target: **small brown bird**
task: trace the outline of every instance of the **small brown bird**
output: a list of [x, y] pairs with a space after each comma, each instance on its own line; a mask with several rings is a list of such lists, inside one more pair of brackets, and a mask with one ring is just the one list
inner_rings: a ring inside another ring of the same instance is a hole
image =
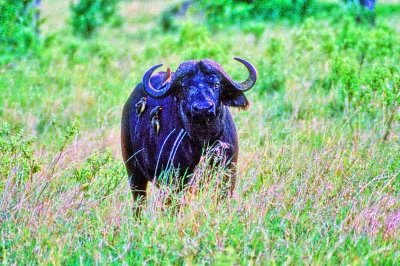
[[163, 79], [164, 81], [162, 85], [163, 86], [171, 81], [172, 73], [171, 74], [171, 70], [172, 69], [168, 68]]
[[146, 107], [146, 103], [147, 99], [146, 97], [142, 97], [140, 100], [140, 101], [135, 104], [136, 110], [136, 112], [138, 115], [139, 116], [143, 113]]
[[162, 107], [160, 106], [158, 106], [151, 110], [150, 114], [151, 120], [151, 124], [155, 131], [158, 136], [160, 129], [160, 116], [162, 109]]
[[160, 122], [158, 118], [154, 117], [153, 117], [151, 121], [151, 123], [153, 127], [156, 132], [157, 136], [159, 134], [160, 126]]

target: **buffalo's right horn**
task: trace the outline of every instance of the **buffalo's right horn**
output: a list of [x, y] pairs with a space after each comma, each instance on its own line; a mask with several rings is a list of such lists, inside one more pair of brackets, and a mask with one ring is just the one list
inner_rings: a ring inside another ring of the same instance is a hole
[[171, 88], [171, 83], [169, 80], [165, 82], [158, 88], [154, 88], [151, 83], [150, 80], [152, 75], [155, 70], [163, 65], [164, 64], [160, 64], [152, 67], [144, 74], [142, 81], [144, 88], [145, 91], [148, 96], [155, 98], [163, 98], [169, 95], [168, 94], [168, 93]]
[[238, 61], [244, 65], [247, 69], [249, 73], [249, 75], [246, 81], [240, 83], [236, 82], [233, 82], [234, 87], [239, 90], [242, 91], [246, 91], [250, 89], [254, 86], [257, 79], [257, 71], [255, 67], [252, 64], [245, 60], [241, 58], [237, 57], [233, 58], [237, 61]]

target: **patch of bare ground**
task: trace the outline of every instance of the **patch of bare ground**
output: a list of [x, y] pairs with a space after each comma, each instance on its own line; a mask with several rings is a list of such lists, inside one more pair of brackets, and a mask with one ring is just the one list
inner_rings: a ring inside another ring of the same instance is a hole
[[62, 170], [66, 170], [72, 167], [75, 167], [85, 161], [88, 157], [94, 153], [109, 149], [112, 153], [114, 157], [122, 160], [120, 149], [120, 129], [115, 127], [105, 132], [97, 131], [99, 132], [83, 132], [73, 139], [71, 143], [65, 147], [65, 149], [60, 153], [59, 157], [56, 157], [57, 163], [57, 169]]

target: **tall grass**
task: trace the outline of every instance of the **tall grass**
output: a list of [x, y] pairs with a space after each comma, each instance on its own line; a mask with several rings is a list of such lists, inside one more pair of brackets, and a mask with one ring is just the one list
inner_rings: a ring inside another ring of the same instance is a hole
[[[356, 25], [351, 16], [341, 21], [308, 19], [299, 25], [259, 24], [261, 34], [244, 28], [230, 28], [230, 32], [213, 31], [192, 21], [184, 21], [177, 31], [166, 34], [155, 24], [157, 15], [166, 7], [154, 1], [135, 3], [121, 2], [125, 23], [120, 29], [104, 29], [87, 41], [76, 39], [66, 25], [60, 31], [43, 33], [46, 37], [45, 48], [38, 58], [0, 67], [0, 260], [2, 264], [240, 264], [368, 264], [397, 265], [400, 259], [400, 164], [398, 86], [398, 68], [396, 64], [400, 58], [397, 20], [379, 21], [374, 28]], [[256, 87], [247, 94], [252, 106], [246, 111], [232, 110], [239, 133], [240, 153], [236, 188], [232, 197], [224, 198], [223, 180], [227, 170], [211, 165], [206, 155], [195, 172], [192, 186], [179, 194], [168, 186], [150, 186], [147, 205], [140, 220], [133, 216], [130, 190], [119, 148], [119, 121], [123, 103], [148, 67], [161, 62], [174, 68], [181, 62], [188, 59], [211, 57], [222, 63], [228, 73], [238, 80], [245, 78], [246, 72], [231, 59], [239, 55], [254, 63], [258, 68], [260, 77]], [[48, 23], [59, 19], [50, 17]], [[392, 114], [389, 131], [387, 125]]]

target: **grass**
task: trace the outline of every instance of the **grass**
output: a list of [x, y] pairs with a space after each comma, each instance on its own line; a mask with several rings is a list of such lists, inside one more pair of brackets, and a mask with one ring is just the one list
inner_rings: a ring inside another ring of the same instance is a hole
[[[387, 7], [397, 3], [378, 2], [377, 27], [355, 25], [347, 15], [341, 20], [313, 17], [293, 25], [269, 22], [255, 27], [234, 27], [221, 31], [214, 31], [193, 21], [183, 21], [179, 30], [164, 34], [157, 24], [159, 14], [175, 1], [145, 1], [123, 2], [121, 7], [124, 23], [120, 28], [105, 28], [88, 41], [74, 37], [66, 21], [67, 11], [60, 13], [58, 6], [67, 8], [67, 1], [48, 1], [44, 3], [43, 47], [38, 55], [0, 66], [0, 260], [2, 264], [212, 264], [216, 265], [305, 264], [397, 265], [400, 261], [400, 119], [398, 101], [391, 101], [394, 114], [388, 137], [384, 140], [389, 116], [385, 86], [395, 92], [400, 50], [398, 14]], [[228, 73], [237, 79], [245, 79], [244, 70], [231, 59], [235, 56], [246, 58], [258, 67], [260, 78], [255, 88], [247, 93], [252, 106], [246, 111], [233, 110], [240, 141], [239, 176], [233, 199], [220, 201], [216, 188], [222, 171], [208, 169], [206, 162], [200, 165], [195, 175], [209, 182], [191, 192], [176, 195], [172, 193], [172, 205], [180, 206], [178, 210], [164, 205], [164, 199], [171, 192], [151, 187], [147, 207], [141, 220], [133, 218], [131, 196], [120, 153], [119, 123], [122, 107], [130, 92], [150, 66], [161, 63], [176, 69], [180, 62], [188, 59], [210, 57], [222, 63]], [[383, 74], [372, 81], [368, 79], [372, 70], [393, 67], [391, 74]]]

